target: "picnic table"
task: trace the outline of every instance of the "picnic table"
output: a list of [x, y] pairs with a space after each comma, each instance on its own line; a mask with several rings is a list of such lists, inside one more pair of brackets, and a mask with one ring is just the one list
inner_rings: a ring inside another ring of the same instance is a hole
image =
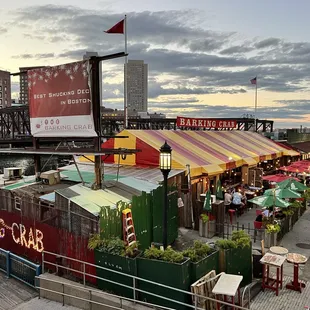
[[[222, 295], [224, 297], [224, 301], [227, 302], [227, 297], [230, 297], [232, 306], [233, 305], [235, 305], [235, 296], [238, 290], [238, 304], [241, 305], [240, 284], [243, 278], [243, 276], [223, 273], [214, 287], [212, 291], [213, 295], [214, 293], [216, 297], [216, 300], [218, 295]], [[221, 307], [219, 303], [217, 303], [217, 309], [220, 310]], [[233, 310], [236, 307], [232, 307]]]

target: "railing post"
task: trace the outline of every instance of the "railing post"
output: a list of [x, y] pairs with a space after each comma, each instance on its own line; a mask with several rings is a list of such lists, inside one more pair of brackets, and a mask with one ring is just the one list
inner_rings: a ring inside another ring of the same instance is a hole
[[92, 292], [93, 291], [89, 290], [90, 295], [89, 299], [90, 297], [90, 310], [92, 310]]
[[42, 274], [44, 274], [44, 251], [42, 251]]
[[135, 291], [136, 285], [136, 280], [134, 276], [133, 279], [133, 298], [135, 303], [136, 297], [136, 289]]
[[5, 266], [6, 270], [6, 272], [8, 279], [10, 276], [10, 252], [8, 251], [4, 251], [6, 259], [6, 268]]
[[62, 291], [63, 303], [63, 307], [65, 305], [65, 301], [64, 290], [64, 285], [62, 282]]
[[85, 287], [86, 285], [86, 277], [85, 272], [86, 274], [85, 261], [83, 264], [83, 283]]

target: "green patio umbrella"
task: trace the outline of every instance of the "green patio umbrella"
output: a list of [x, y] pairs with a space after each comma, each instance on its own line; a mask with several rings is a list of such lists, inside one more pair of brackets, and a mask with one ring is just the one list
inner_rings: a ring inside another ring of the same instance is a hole
[[220, 180], [218, 180], [216, 187], [216, 197], [221, 200], [225, 199], [224, 198], [223, 192], [222, 185]]
[[266, 190], [264, 193], [264, 196], [271, 196], [275, 195], [277, 197], [282, 199], [289, 198], [300, 198], [301, 196], [300, 194], [288, 188], [282, 188], [276, 187], [278, 188]]
[[276, 196], [270, 195], [263, 195], [254, 198], [248, 201], [263, 207], [274, 207], [287, 208], [290, 204], [290, 203]]
[[[266, 195], [264, 194], [263, 196], [259, 196], [250, 200], [249, 201], [263, 207], [272, 207], [273, 209], [273, 222], [275, 218], [274, 206], [275, 207], [286, 208], [292, 203], [287, 202], [276, 195], [277, 191], [277, 189], [271, 189]], [[299, 195], [296, 193], [295, 193], [295, 194]]]
[[211, 193], [209, 189], [208, 190], [206, 193], [205, 202], [204, 200], [203, 210], [211, 212], [210, 211], [212, 210], [211, 201]]
[[308, 189], [308, 187], [301, 183], [293, 179], [288, 179], [279, 183], [278, 182], [278, 187], [283, 188], [287, 188], [294, 191], [303, 192], [303, 191]]

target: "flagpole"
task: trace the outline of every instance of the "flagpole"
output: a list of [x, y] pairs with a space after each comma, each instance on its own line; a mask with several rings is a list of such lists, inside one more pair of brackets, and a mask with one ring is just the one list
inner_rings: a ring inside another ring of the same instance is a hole
[[[128, 108], [127, 83], [127, 68], [128, 58], [129, 57], [125, 56], [125, 60], [124, 81], [124, 128], [127, 129], [128, 127]], [[124, 27], [125, 45], [125, 54], [127, 54], [127, 15], [125, 15], [124, 22]]]
[[254, 127], [255, 125], [254, 129], [256, 133], [257, 129], [257, 88], [258, 80], [256, 75], [256, 81], [255, 86], [256, 84], [255, 93], [255, 122]]

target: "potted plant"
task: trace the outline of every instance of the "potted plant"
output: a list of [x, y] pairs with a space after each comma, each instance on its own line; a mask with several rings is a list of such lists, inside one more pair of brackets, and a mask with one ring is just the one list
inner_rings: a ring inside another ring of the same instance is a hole
[[242, 285], [246, 285], [252, 282], [252, 254], [251, 237], [243, 229], [238, 231], [233, 231], [231, 239], [220, 239], [216, 242], [216, 246], [220, 249], [219, 257], [220, 255], [220, 271], [232, 274], [239, 274], [243, 275]]
[[209, 216], [206, 214], [202, 214], [200, 215], [199, 224], [199, 235], [202, 237], [211, 238], [215, 235], [216, 229], [215, 220], [211, 220]]
[[[189, 270], [190, 262], [189, 258], [184, 257], [183, 253], [174, 250], [169, 246], [164, 250], [152, 246], [141, 254], [137, 259], [138, 277], [154, 282], [187, 291], [190, 287], [191, 281]], [[172, 299], [180, 302], [187, 303], [190, 301], [189, 295], [184, 293], [168, 289], [164, 287], [143, 281], [138, 280], [138, 285], [139, 289]], [[142, 301], [144, 301], [170, 308], [186, 309], [187, 308], [177, 304], [142, 292], [140, 295]]]
[[265, 230], [265, 247], [269, 248], [276, 245], [277, 243], [277, 234], [280, 232], [281, 228], [279, 224], [275, 223], [269, 223], [271, 224], [267, 224]]
[[[122, 239], [116, 237], [108, 239], [101, 239], [99, 234], [95, 234], [89, 239], [88, 248], [95, 250], [95, 262], [97, 266], [102, 266], [102, 267], [126, 274], [137, 276], [137, 266], [136, 258], [140, 253], [137, 242], [128, 247]], [[98, 287], [103, 290], [112, 292], [129, 298], [133, 298], [133, 291], [130, 289], [98, 278]], [[129, 286], [133, 285], [132, 278], [118, 274], [101, 268], [97, 268], [97, 276], [101, 278]]]
[[293, 229], [292, 228], [292, 217], [294, 213], [295, 212], [291, 209], [289, 208], [285, 210], [283, 210], [283, 214], [288, 218], [288, 222], [289, 230]]
[[215, 270], [217, 274], [219, 270], [219, 251], [212, 248], [207, 244], [197, 240], [195, 240], [193, 246], [183, 251], [183, 256], [190, 258], [190, 266], [191, 282], [193, 283], [195, 282], [210, 271]]
[[299, 218], [301, 214], [302, 202], [297, 200], [295, 200], [291, 205], [291, 207], [296, 209], [298, 213], [296, 214], [298, 214], [298, 218]]

